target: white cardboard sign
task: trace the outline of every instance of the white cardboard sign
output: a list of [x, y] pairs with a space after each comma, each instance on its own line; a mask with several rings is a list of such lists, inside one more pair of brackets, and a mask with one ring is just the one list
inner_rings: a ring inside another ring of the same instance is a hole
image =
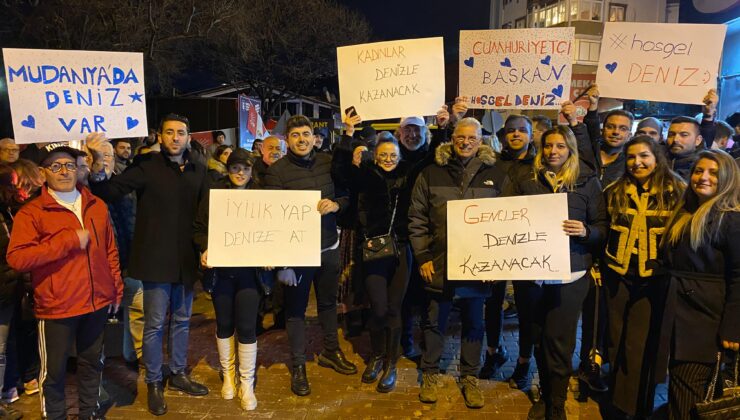
[[709, 89], [716, 88], [719, 64], [726, 30], [725, 25], [696, 24], [669, 24], [622, 22], [607, 22], [605, 26], [596, 78], [601, 96], [605, 97], [691, 104], [700, 104]]
[[447, 276], [451, 280], [570, 280], [570, 262], [569, 237], [563, 232], [562, 221], [568, 220], [567, 194], [544, 194], [539, 195], [448, 201], [447, 206], [448, 245], [447, 250]]
[[463, 97], [469, 108], [496, 109], [560, 109], [560, 102], [569, 99], [572, 67], [572, 52], [575, 28], [571, 27], [564, 28], [539, 28], [492, 30], [476, 30], [460, 31], [459, 84], [459, 96]]
[[438, 109], [445, 103], [445, 88], [443, 37], [382, 42], [341, 47], [337, 48], [338, 76], [342, 115], [350, 107], [354, 107], [358, 115], [365, 120], [373, 120], [411, 116], [420, 116], [435, 115]]
[[6, 79], [16, 143], [25, 143], [79, 140], [92, 132], [104, 132], [108, 138], [139, 137], [148, 135], [146, 116], [143, 53], [88, 51], [22, 49], [4, 48], [3, 53]]
[[321, 266], [321, 217], [317, 209], [317, 204], [321, 198], [320, 191], [239, 190], [211, 189], [209, 202], [208, 265], [215, 267], [258, 267], [273, 266], [310, 267]]

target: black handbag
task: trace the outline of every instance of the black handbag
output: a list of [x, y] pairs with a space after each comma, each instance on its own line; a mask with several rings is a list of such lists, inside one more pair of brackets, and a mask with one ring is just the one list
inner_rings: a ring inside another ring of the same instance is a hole
[[399, 251], [397, 242], [393, 233], [393, 225], [396, 213], [399, 192], [396, 196], [389, 229], [387, 234], [368, 238], [366, 237], [362, 244], [362, 256], [363, 262], [369, 262], [387, 259], [388, 258], [399, 258]]
[[700, 402], [695, 405], [695, 418], [703, 420], [721, 420], [740, 419], [740, 388], [738, 388], [738, 364], [740, 360], [738, 353], [735, 353], [734, 364], [734, 376], [732, 386], [723, 390], [723, 395], [719, 398], [714, 398], [714, 394], [720, 371], [722, 352], [718, 352], [716, 366], [704, 401]]

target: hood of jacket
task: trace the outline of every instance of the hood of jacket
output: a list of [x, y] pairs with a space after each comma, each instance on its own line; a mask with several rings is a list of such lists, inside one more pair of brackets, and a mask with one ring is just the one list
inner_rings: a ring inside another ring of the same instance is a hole
[[[439, 145], [435, 151], [435, 163], [440, 166], [447, 166], [451, 159], [455, 157], [452, 142], [447, 142]], [[496, 156], [494, 151], [491, 147], [481, 143], [477, 152], [476, 157], [482, 161], [486, 166], [493, 166], [496, 161]]]
[[225, 164], [218, 160], [213, 158], [209, 158], [207, 164], [207, 169], [210, 170], [214, 170], [218, 172], [223, 175], [227, 175], [227, 169]]

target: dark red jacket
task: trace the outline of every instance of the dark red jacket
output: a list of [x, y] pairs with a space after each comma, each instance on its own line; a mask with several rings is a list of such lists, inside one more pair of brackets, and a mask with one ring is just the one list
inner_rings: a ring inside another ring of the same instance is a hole
[[119, 265], [119, 259], [112, 226], [105, 203], [94, 195], [85, 187], [78, 185], [81, 195], [83, 225], [90, 235], [90, 240], [85, 250], [81, 250], [76, 230], [83, 228], [75, 214], [57, 203], [44, 186], [40, 196], [26, 204], [16, 215], [7, 254], [8, 264], [19, 272], [30, 272], [34, 289], [35, 315], [41, 319], [55, 319], [72, 317], [93, 312], [113, 303], [120, 303], [123, 291]]

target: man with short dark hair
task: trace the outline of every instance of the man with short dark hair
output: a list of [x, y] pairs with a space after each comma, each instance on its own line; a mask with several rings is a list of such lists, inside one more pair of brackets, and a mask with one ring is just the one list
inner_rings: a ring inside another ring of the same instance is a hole
[[0, 140], [0, 163], [11, 164], [15, 162], [19, 159], [20, 155], [20, 149], [19, 147], [12, 138], [4, 138]]
[[54, 420], [67, 418], [65, 391], [65, 377], [68, 358], [72, 348], [76, 347], [79, 408], [79, 418], [100, 418], [98, 399], [103, 366], [103, 333], [109, 313], [116, 313], [122, 297], [122, 286], [115, 240], [106, 205], [86, 188], [76, 182], [77, 158], [82, 152], [59, 143], [52, 143], [40, 149], [39, 158], [46, 182], [39, 197], [26, 204], [16, 215], [7, 254], [7, 262], [18, 272], [30, 272], [34, 290], [34, 312], [39, 321], [39, 345], [41, 357], [40, 390], [43, 417]]
[[536, 149], [542, 148], [541, 140], [542, 134], [546, 131], [552, 128], [552, 121], [547, 117], [543, 115], [536, 115], [532, 117], [533, 129], [532, 134], [533, 141]]
[[[110, 203], [134, 191], [138, 194], [134, 236], [129, 263], [129, 276], [142, 281], [144, 306], [143, 361], [146, 368], [145, 382], [148, 388], [148, 410], [156, 416], [167, 413], [163, 387], [163, 357], [162, 350], [164, 331], [169, 311], [169, 388], [193, 395], [207, 395], [208, 388], [192, 380], [186, 372], [190, 316], [192, 312], [193, 290], [200, 257], [193, 242], [193, 225], [199, 201], [207, 192], [206, 167], [192, 160], [187, 146], [191, 139], [188, 119], [171, 113], [162, 119], [157, 135], [162, 152], [140, 160], [120, 175], [107, 180], [105, 174], [100, 172], [93, 173], [91, 187], [94, 193]], [[107, 141], [102, 134], [94, 133], [87, 137], [87, 145], [94, 157], [94, 168], [102, 157], [103, 146]]]
[[654, 117], [646, 117], [637, 124], [636, 131], [635, 135], [648, 135], [661, 145], [665, 145], [665, 140], [663, 134], [663, 127], [662, 122], [658, 119]]
[[672, 169], [688, 182], [690, 175], [690, 170], [697, 158], [699, 152], [705, 150], [704, 143], [699, 122], [690, 117], [680, 116], [672, 119], [668, 130], [667, 143], [669, 154], [669, 159]]
[[314, 150], [314, 140], [311, 121], [303, 115], [295, 115], [288, 120], [286, 130], [288, 153], [268, 168], [264, 178], [264, 188], [283, 190], [320, 190], [322, 199], [317, 203], [317, 209], [321, 215], [321, 267], [285, 267], [277, 271], [276, 278], [284, 284], [286, 327], [291, 349], [292, 368], [291, 389], [298, 396], [310, 395], [310, 386], [307, 378], [305, 365], [306, 357], [305, 314], [312, 283], [317, 296], [318, 316], [323, 332], [323, 350], [317, 359], [320, 366], [329, 367], [342, 374], [356, 374], [357, 367], [346, 359], [339, 345], [337, 330], [337, 292], [339, 276], [339, 238], [337, 232], [336, 214], [346, 209], [348, 202], [347, 197], [336, 197], [334, 183], [331, 176], [331, 156]]
[[263, 139], [256, 138], [253, 142], [251, 151], [258, 156], [262, 154]]
[[123, 138], [116, 139], [111, 142], [114, 149], [115, 161], [113, 171], [116, 174], [120, 174], [132, 163], [132, 141], [135, 139]]
[[715, 122], [715, 135], [713, 143], [711, 149], [718, 149], [727, 151], [728, 147], [729, 141], [733, 136], [734, 132], [733, 128], [726, 122], [721, 120]]

